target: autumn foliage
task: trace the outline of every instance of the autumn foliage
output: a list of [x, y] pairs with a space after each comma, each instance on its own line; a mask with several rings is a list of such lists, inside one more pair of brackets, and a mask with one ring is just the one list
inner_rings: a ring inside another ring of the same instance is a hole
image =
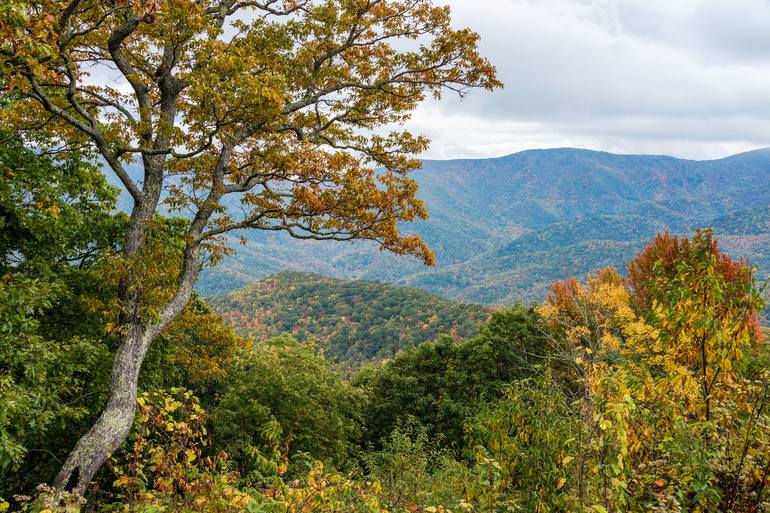
[[[111, 386], [104, 412], [73, 448], [56, 480], [56, 487], [84, 491], [110, 453], [122, 443], [130, 430], [143, 360], [154, 340], [185, 310], [202, 269], [219, 261], [229, 250], [225, 233], [247, 229], [284, 232], [298, 239], [347, 241], [364, 239], [397, 254], [415, 256], [431, 266], [435, 255], [419, 237], [401, 233], [402, 223], [428, 217], [410, 173], [421, 166], [416, 156], [427, 149], [429, 140], [401, 128], [421, 101], [451, 92], [462, 96], [473, 88], [493, 89], [501, 86], [493, 66], [478, 52], [478, 34], [451, 26], [450, 9], [427, 0], [137, 0], [104, 2], [93, 0], [25, 0], [2, 5], [0, 25], [0, 87], [5, 101], [0, 110], [0, 122], [31, 140], [44, 130], [58, 153], [99, 157], [132, 199], [131, 212], [112, 269], [118, 272], [114, 309], [118, 314], [110, 332], [123, 336], [113, 363]], [[167, 210], [187, 217], [177, 248], [158, 245], [167, 259], [157, 258], [157, 215]]]
[[[736, 260], [725, 253], [719, 251], [718, 242], [711, 231], [698, 231], [693, 239], [673, 236], [669, 233], [660, 234], [635, 258], [628, 265], [627, 283], [634, 293], [634, 300], [639, 308], [651, 308], [655, 301], [660, 302], [665, 301], [664, 295], [667, 290], [666, 286], [677, 274], [682, 272], [681, 266], [693, 264], [696, 259], [707, 260], [719, 282], [719, 301], [714, 304], [719, 310], [714, 314], [718, 317], [726, 314], [726, 310], [733, 308], [751, 296], [755, 286], [756, 275], [750, 263], [741, 258]], [[761, 337], [757, 304], [750, 304], [741, 315], [745, 329], [753, 331], [752, 337]], [[707, 270], [702, 268], [692, 270], [702, 273]]]
[[[343, 372], [314, 345], [285, 335], [256, 344], [238, 337], [194, 293], [142, 357], [136, 398], [125, 394], [101, 424], [111, 430], [124, 411], [138, 411], [126, 444], [106, 455], [110, 466], [88, 478], [87, 498], [48, 485], [79, 434], [85, 432], [110, 398], [108, 367], [125, 348], [126, 333], [156, 321], [176, 295], [188, 248], [190, 221], [154, 215], [146, 225], [144, 244], [128, 257], [122, 250], [121, 236], [131, 226], [114, 208], [115, 194], [94, 168], [30, 151], [17, 137], [0, 148], [0, 171], [6, 179], [0, 191], [0, 341], [0, 494], [0, 511], [11, 509], [34, 513], [119, 512], [330, 513], [677, 512], [765, 513], [769, 511], [770, 459], [770, 350], [757, 318], [765, 305], [751, 265], [722, 254], [710, 229], [687, 238], [661, 234], [629, 264], [627, 276], [612, 268], [555, 283], [542, 305], [496, 310], [473, 338], [458, 341], [446, 336], [397, 353], [390, 359]], [[399, 294], [363, 312], [360, 322], [386, 317], [394, 331], [408, 329], [388, 308], [404, 305]], [[300, 295], [287, 291], [299, 310], [291, 325], [322, 306], [318, 294]], [[442, 312], [419, 294], [410, 308], [427, 314], [418, 324], [426, 327]], [[360, 299], [357, 285], [350, 304], [332, 303], [328, 317], [352, 318], [351, 309]], [[369, 343], [383, 333], [380, 328], [363, 337]]]
[[573, 485], [574, 494], [564, 498], [565, 503], [601, 511], [635, 511], [651, 507], [656, 511], [764, 511], [767, 506], [763, 494], [770, 466], [770, 439], [760, 426], [767, 425], [768, 373], [756, 364], [766, 352], [765, 339], [758, 326], [757, 315], [762, 306], [750, 266], [720, 253], [711, 231], [700, 231], [690, 239], [659, 235], [630, 265], [627, 279], [608, 269], [582, 283], [572, 280], [556, 283], [541, 311], [552, 332], [558, 370], [573, 365], [578, 392], [574, 418], [582, 444], [573, 455], [579, 462], [574, 480], [567, 476], [565, 486]]

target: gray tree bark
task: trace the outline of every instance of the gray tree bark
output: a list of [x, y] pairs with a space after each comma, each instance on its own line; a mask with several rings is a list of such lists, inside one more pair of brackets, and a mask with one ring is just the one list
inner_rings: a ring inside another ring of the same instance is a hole
[[137, 387], [141, 365], [151, 341], [145, 329], [135, 325], [127, 334], [115, 355], [112, 369], [109, 396], [105, 409], [90, 430], [79, 440], [60, 471], [54, 483], [57, 489], [77, 492], [82, 495], [98, 470], [106, 460], [124, 441], [132, 425], [136, 409]]
[[199, 234], [210, 214], [207, 208], [193, 221], [191, 230], [194, 236], [187, 240], [181, 275], [173, 297], [161, 310], [157, 318], [152, 321], [145, 320], [138, 314], [141, 297], [127, 284], [122, 284], [120, 293], [132, 307], [133, 314], [122, 324], [128, 329], [115, 355], [112, 367], [108, 401], [101, 415], [88, 432], [79, 440], [62, 467], [54, 482], [55, 488], [84, 495], [88, 486], [108, 457], [124, 442], [130, 431], [135, 416], [138, 384], [141, 367], [149, 347], [161, 331], [180, 314], [192, 296], [193, 287], [201, 268]]
[[[224, 171], [230, 158], [232, 144], [225, 144], [217, 162], [208, 199], [197, 211], [187, 232], [182, 271], [172, 299], [161, 308], [157, 318], [147, 319], [141, 313], [142, 296], [135, 286], [143, 278], [129, 273], [118, 286], [118, 296], [126, 312], [121, 324], [127, 331], [114, 357], [108, 400], [104, 410], [94, 425], [77, 443], [54, 481], [54, 486], [60, 490], [75, 491], [83, 495], [94, 476], [106, 460], [125, 440], [131, 428], [135, 416], [138, 381], [143, 361], [150, 346], [159, 333], [180, 314], [192, 296], [193, 286], [201, 270], [200, 246], [204, 229], [224, 191]], [[157, 151], [142, 152], [143, 182], [141, 191], [126, 172], [114, 150], [108, 147], [94, 119], [90, 118], [91, 124], [87, 126], [57, 107], [40, 88], [35, 88], [45, 108], [59, 115], [91, 138], [102, 155], [132, 195], [134, 204], [122, 252], [129, 259], [140, 253], [146, 241], [148, 226], [157, 212], [163, 186], [165, 163], [171, 152], [171, 133], [176, 121], [177, 99], [187, 82], [176, 79], [172, 73], [177, 55], [174, 47], [163, 48], [163, 72], [156, 78], [160, 101], [158, 112], [160, 123], [168, 129], [154, 134], [147, 86], [136, 79], [136, 71], [124, 55], [123, 42], [139, 26], [140, 18], [130, 15], [113, 31], [108, 40], [108, 49], [114, 63], [133, 88], [141, 119], [148, 124], [140, 138], [142, 143]]]

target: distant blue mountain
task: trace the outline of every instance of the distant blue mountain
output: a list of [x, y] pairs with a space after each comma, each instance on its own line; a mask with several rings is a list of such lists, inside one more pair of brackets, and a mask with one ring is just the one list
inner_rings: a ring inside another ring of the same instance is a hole
[[770, 238], [770, 149], [762, 149], [716, 160], [696, 161], [656, 155], [621, 155], [581, 149], [566, 148], [527, 151], [492, 159], [428, 161], [414, 175], [432, 218], [403, 226], [404, 232], [420, 234], [437, 254], [438, 266], [428, 269], [408, 257], [397, 257], [379, 251], [373, 244], [300, 241], [278, 233], [244, 232], [249, 243], [204, 276], [198, 288], [205, 294], [220, 294], [281, 270], [309, 271], [340, 278], [374, 279], [420, 287], [452, 298], [478, 302], [507, 304], [519, 300], [540, 300], [551, 280], [581, 274], [605, 265], [623, 266], [658, 231], [689, 233], [696, 228], [714, 225], [726, 248], [770, 269], [766, 248]]

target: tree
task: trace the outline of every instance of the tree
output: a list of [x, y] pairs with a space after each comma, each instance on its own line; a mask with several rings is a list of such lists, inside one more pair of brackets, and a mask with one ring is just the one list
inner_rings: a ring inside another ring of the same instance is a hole
[[507, 310], [496, 311], [489, 322], [481, 327], [479, 336], [458, 342], [448, 337], [400, 352], [393, 359], [373, 367], [365, 367], [356, 374], [353, 381], [369, 394], [364, 416], [366, 423], [366, 442], [376, 446], [386, 439], [397, 426], [413, 419], [428, 430], [428, 435], [444, 437], [443, 442], [456, 449], [464, 448], [464, 421], [476, 411], [480, 402], [497, 400], [503, 396], [503, 386], [513, 380], [528, 377], [542, 371], [537, 366], [545, 363], [544, 352], [545, 346], [540, 317], [533, 309], [518, 306]]
[[76, 311], [81, 291], [93, 284], [88, 268], [100, 254], [114, 247], [126, 218], [113, 212], [117, 191], [108, 185], [102, 173], [73, 155], [61, 161], [51, 158], [40, 143], [36, 153], [28, 149], [16, 134], [0, 131], [0, 413], [0, 495], [30, 492], [41, 479], [50, 479], [50, 462], [67, 455], [61, 448], [74, 442], [67, 435], [68, 429], [85, 424], [104, 393], [100, 378], [106, 375], [107, 346], [92, 329], [92, 318], [81, 313], [76, 319], [67, 314]]
[[770, 472], [767, 406], [769, 395], [766, 340], [758, 328], [757, 313], [763, 306], [752, 268], [721, 253], [711, 231], [699, 231], [691, 238], [658, 235], [629, 265], [629, 276], [625, 280], [613, 269], [604, 270], [582, 284], [574, 279], [556, 283], [540, 310], [558, 351], [551, 364], [555, 377], [571, 376], [581, 394], [572, 406], [578, 408], [582, 419], [574, 458], [576, 482], [566, 479], [565, 487], [574, 486], [579, 504], [598, 503], [605, 510], [756, 511], [763, 508], [762, 492]]
[[[121, 338], [118, 333], [105, 333], [105, 326], [114, 321], [115, 277], [113, 261], [127, 224], [127, 215], [115, 211], [118, 189], [109, 186], [101, 170], [74, 154], [58, 159], [44, 134], [38, 134], [33, 152], [16, 134], [0, 132], [0, 333], [0, 496], [31, 495], [39, 483], [50, 481], [80, 434], [94, 422], [106, 400], [110, 363]], [[186, 386], [203, 399], [210, 399], [237, 349], [245, 344], [199, 298], [193, 298], [181, 314], [167, 327], [152, 346], [144, 362], [140, 389]], [[158, 218], [153, 233], [153, 255], [163, 261], [178, 257], [188, 220]]]
[[219, 401], [211, 410], [211, 429], [217, 445], [230, 455], [242, 476], [253, 483], [265, 472], [259, 466], [255, 454], [270, 455], [271, 438], [265, 434], [275, 430], [287, 457], [293, 459], [298, 452], [341, 467], [351, 457], [361, 430], [360, 408], [362, 400], [361, 394], [342, 379], [327, 360], [311, 345], [301, 343], [286, 335], [257, 344], [239, 353], [219, 392]]
[[88, 407], [77, 398], [89, 388], [88, 379], [99, 366], [98, 359], [107, 357], [105, 348], [90, 340], [77, 337], [54, 340], [41, 336], [38, 316], [41, 310], [49, 309], [61, 291], [62, 285], [24, 277], [5, 276], [0, 279], [0, 464], [1, 490], [5, 494], [21, 475], [20, 468], [31, 451], [40, 450], [40, 441], [48, 438], [57, 424], [77, 420], [88, 414]]
[[759, 313], [765, 305], [756, 284], [755, 269], [742, 260], [734, 260], [728, 255], [719, 251], [717, 242], [710, 230], [696, 232], [692, 239], [672, 237], [667, 233], [657, 237], [629, 265], [629, 282], [639, 305], [647, 311], [647, 322], [659, 330], [659, 337], [670, 357], [696, 375], [701, 393], [701, 410], [698, 415], [705, 420], [711, 419], [713, 399], [722, 392], [722, 385], [733, 383], [737, 369], [732, 362], [740, 361], [744, 354], [751, 354], [764, 340], [759, 321]]
[[634, 346], [648, 341], [652, 332], [637, 316], [631, 306], [631, 297], [620, 275], [611, 267], [587, 276], [586, 283], [581, 283], [573, 278], [553, 283], [546, 300], [539, 310], [548, 329], [550, 370], [557, 382], [567, 393], [573, 413], [581, 420], [578, 425], [576, 453], [568, 458], [575, 461], [573, 469], [574, 480], [568, 475], [559, 484], [574, 485], [573, 499], [578, 510], [583, 510], [590, 505], [593, 511], [607, 511], [616, 504], [623, 507], [626, 463], [633, 430], [629, 428], [630, 414], [634, 408], [627, 384], [629, 380], [622, 362], [623, 351], [630, 344]]
[[[530, 511], [580, 511], [569, 495], [571, 487], [569, 482], [580, 473], [574, 457], [569, 456], [574, 450], [580, 431], [580, 418], [570, 407], [570, 402], [559, 385], [547, 372], [540, 376], [515, 381], [508, 386], [501, 401], [488, 405], [481, 405], [480, 412], [467, 422], [467, 437], [474, 448], [474, 476], [477, 482], [470, 485], [467, 495], [481, 511], [490, 502], [501, 502], [511, 510]], [[499, 476], [491, 487], [482, 481], [485, 468], [496, 464]]]
[[[103, 462], [125, 439], [134, 418], [137, 385], [141, 364], [152, 341], [186, 306], [201, 268], [222, 256], [222, 233], [249, 228], [287, 232], [297, 238], [332, 240], [368, 239], [395, 253], [416, 255], [430, 265], [434, 256], [418, 237], [401, 235], [397, 223], [427, 216], [423, 203], [415, 198], [416, 183], [406, 175], [420, 165], [411, 155], [425, 150], [429, 141], [402, 130], [384, 131], [404, 121], [427, 94], [439, 98], [446, 89], [464, 95], [470, 87], [498, 88], [494, 69], [477, 51], [478, 36], [468, 29], [451, 29], [449, 8], [433, 6], [431, 0], [174, 0], [160, 1], [26, 0], [3, 7], [0, 54], [0, 88], [15, 99], [13, 107], [2, 112], [3, 121], [24, 132], [43, 126], [59, 135], [63, 148], [86, 146], [96, 150], [134, 200], [122, 251], [119, 291], [121, 344], [114, 359], [109, 400], [100, 418], [76, 445], [54, 483], [58, 487], [82, 492]], [[163, 295], [146, 286], [147, 268], [157, 268], [145, 253], [148, 234], [162, 201], [171, 208], [190, 213], [180, 266], [168, 271], [174, 282]], [[104, 69], [114, 81], [104, 82], [88, 74]], [[139, 181], [128, 170], [133, 162], [141, 169]]]
[[0, 275], [24, 273], [37, 278], [51, 278], [59, 276], [72, 264], [80, 268], [94, 261], [97, 255], [117, 245], [119, 236], [125, 224], [125, 216], [113, 214], [118, 190], [109, 186], [100, 169], [87, 163], [77, 154], [70, 154], [61, 160], [46, 154], [49, 148], [41, 134], [35, 142], [39, 151], [35, 152], [26, 146], [20, 135], [2, 130], [0, 134]]

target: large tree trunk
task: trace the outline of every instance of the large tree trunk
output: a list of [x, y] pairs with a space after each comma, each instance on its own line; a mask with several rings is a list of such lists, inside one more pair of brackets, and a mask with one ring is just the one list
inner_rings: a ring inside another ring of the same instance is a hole
[[[127, 327], [127, 333], [115, 355], [112, 369], [108, 401], [104, 410], [94, 425], [77, 443], [54, 481], [55, 488], [68, 491], [75, 491], [83, 495], [94, 476], [106, 460], [125, 440], [132, 426], [136, 410], [137, 388], [141, 367], [149, 346], [160, 332], [181, 313], [191, 297], [194, 284], [201, 269], [200, 248], [200, 236], [222, 192], [218, 190], [211, 193], [209, 202], [197, 212], [188, 231], [179, 281], [170, 301], [160, 309], [158, 316], [152, 322], [141, 318], [139, 313], [142, 297], [134, 287], [143, 277], [129, 274], [119, 284], [118, 296], [131, 307], [123, 325]], [[138, 253], [145, 242], [148, 223], [154, 214], [159, 200], [162, 181], [162, 157], [158, 163], [145, 160], [145, 200], [134, 205], [123, 252], [129, 258]]]
[[[173, 297], [161, 310], [155, 322], [150, 324], [135, 315], [126, 324], [128, 331], [114, 357], [108, 401], [106, 407], [92, 428], [79, 440], [57, 476], [54, 485], [58, 490], [75, 491], [83, 495], [94, 476], [106, 460], [123, 442], [131, 429], [135, 415], [138, 383], [141, 367], [149, 346], [160, 332], [182, 312], [192, 295], [193, 287], [201, 268], [199, 240], [189, 241], [185, 249], [181, 276]], [[192, 227], [201, 226], [206, 222], [196, 218]], [[134, 296], [132, 302], [140, 301], [139, 296]]]
[[[62, 467], [54, 482], [54, 486], [59, 490], [75, 491], [83, 495], [95, 475], [107, 459], [123, 442], [131, 429], [135, 415], [138, 381], [142, 364], [148, 348], [159, 331], [138, 314], [142, 294], [134, 287], [141, 277], [128, 272], [121, 280], [116, 293], [126, 309], [120, 323], [127, 331], [114, 357], [107, 403], [100, 416], [88, 432], [79, 440]], [[124, 257], [130, 259], [139, 253], [146, 240], [148, 227], [157, 207], [162, 186], [162, 160], [157, 157], [153, 160], [144, 159], [145, 183], [142, 192], [142, 201], [135, 201], [122, 250]]]
[[127, 436], [133, 423], [136, 406], [138, 378], [143, 360], [154, 335], [153, 331], [139, 325], [129, 327], [129, 331], [116, 353], [113, 363], [108, 401], [104, 410], [92, 428], [79, 440], [60, 471], [54, 483], [57, 489], [77, 492], [83, 494], [96, 473], [105, 461], [123, 442]]

